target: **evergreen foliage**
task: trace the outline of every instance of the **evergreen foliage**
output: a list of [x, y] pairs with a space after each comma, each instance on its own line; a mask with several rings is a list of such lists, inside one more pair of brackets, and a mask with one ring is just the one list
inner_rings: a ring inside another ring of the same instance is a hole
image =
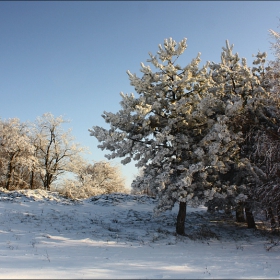
[[[143, 169], [144, 175], [136, 178], [132, 184], [133, 189], [150, 189], [157, 197], [159, 202], [155, 210], [156, 214], [172, 208], [176, 202], [181, 203], [177, 222], [181, 221], [180, 214], [187, 204], [195, 205], [204, 204], [212, 200], [221, 202], [228, 206], [230, 200], [233, 207], [238, 203], [250, 200], [250, 193], [246, 184], [248, 179], [250, 184], [255, 185], [259, 182], [259, 177], [263, 174], [261, 169], [251, 160], [251, 147], [247, 148], [249, 134], [254, 128], [261, 129], [266, 125], [276, 126], [271, 117], [276, 108], [270, 96], [271, 84], [265, 73], [265, 61], [266, 53], [257, 53], [253, 68], [248, 67], [245, 59], [232, 52], [233, 48], [227, 41], [221, 55], [221, 63], [209, 63], [199, 68], [200, 54], [184, 67], [176, 63], [177, 59], [187, 49], [186, 38], [177, 44], [171, 37], [164, 41], [164, 46], [159, 45], [157, 56], [149, 53], [151, 66], [141, 63], [142, 78], [127, 71], [131, 83], [138, 95], [121, 93], [121, 109], [116, 113], [106, 112], [102, 115], [105, 121], [111, 125], [109, 130], [95, 125], [89, 132], [102, 143], [97, 147], [111, 151], [107, 158], [123, 157], [122, 163], [126, 164], [132, 159], [137, 162], [136, 166]], [[243, 172], [247, 179], [238, 177], [238, 172]], [[182, 235], [185, 231], [181, 229], [176, 231]], [[246, 210], [251, 211], [250, 204]]]

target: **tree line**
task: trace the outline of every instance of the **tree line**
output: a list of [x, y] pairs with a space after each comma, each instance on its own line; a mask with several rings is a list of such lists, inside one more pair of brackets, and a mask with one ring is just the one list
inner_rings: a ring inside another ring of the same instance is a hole
[[87, 149], [75, 142], [70, 130], [64, 131], [61, 126], [67, 121], [60, 117], [55, 117], [50, 113], [45, 113], [33, 123], [22, 123], [18, 118], [13, 118], [6, 120], [0, 120], [0, 186], [6, 190], [25, 189], [43, 189], [49, 191], [54, 188], [57, 182], [59, 186], [56, 190], [71, 198], [84, 198], [92, 195], [115, 192], [127, 192], [119, 168], [105, 161], [90, 163], [84, 159], [83, 154]]

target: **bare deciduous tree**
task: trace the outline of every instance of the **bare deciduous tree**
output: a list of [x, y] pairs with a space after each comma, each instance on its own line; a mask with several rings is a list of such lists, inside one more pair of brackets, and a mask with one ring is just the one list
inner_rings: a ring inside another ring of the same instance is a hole
[[62, 124], [66, 122], [62, 117], [55, 117], [50, 113], [46, 113], [41, 117], [37, 118], [33, 129], [34, 133], [34, 145], [36, 148], [36, 155], [39, 160], [39, 167], [41, 171], [40, 175], [42, 180], [44, 189], [50, 190], [51, 184], [59, 178], [59, 176], [67, 172], [71, 172], [71, 162], [80, 159], [80, 154], [85, 151], [85, 148], [81, 147], [76, 143], [74, 143], [74, 138], [70, 135], [71, 131], [69, 130], [65, 132], [61, 127]]
[[28, 125], [20, 122], [18, 118], [14, 118], [0, 122], [0, 160], [1, 164], [0, 171], [0, 178], [1, 186], [9, 190], [13, 188], [24, 188], [28, 187], [28, 175], [30, 170], [37, 164], [37, 160], [34, 156], [34, 148], [29, 139], [28, 134], [29, 132]]

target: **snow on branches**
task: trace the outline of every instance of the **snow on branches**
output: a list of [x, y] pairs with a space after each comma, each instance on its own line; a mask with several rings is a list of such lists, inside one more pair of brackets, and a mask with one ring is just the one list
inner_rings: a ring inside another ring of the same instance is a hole
[[126, 164], [132, 159], [137, 162], [136, 166], [144, 169], [144, 175], [136, 178], [132, 184], [133, 188], [145, 189], [149, 188], [159, 199], [156, 213], [172, 208], [176, 202], [181, 202], [196, 205], [207, 202], [213, 198], [219, 187], [216, 174], [225, 174], [237, 163], [240, 155], [240, 146], [244, 139], [243, 127], [239, 121], [248, 113], [257, 111], [261, 115], [260, 107], [267, 103], [267, 99], [269, 87], [263, 74], [265, 54], [258, 54], [252, 69], [247, 66], [246, 59], [240, 59], [238, 54], [233, 54], [233, 45], [229, 45], [228, 41], [223, 49], [220, 63], [208, 63], [200, 68], [200, 54], [185, 67], [175, 64], [178, 57], [187, 49], [186, 38], [177, 43], [170, 37], [164, 41], [164, 45], [159, 45], [159, 49], [156, 55], [149, 53], [150, 58], [146, 61], [151, 63], [155, 71], [148, 65], [141, 64], [142, 78], [127, 71], [130, 82], [138, 95], [121, 93], [122, 100], [120, 104], [122, 109], [115, 113], [104, 112], [103, 117], [111, 126], [109, 130], [96, 126], [89, 130], [91, 135], [96, 137], [101, 144], [97, 147], [110, 151], [106, 158], [123, 157], [122, 163]]

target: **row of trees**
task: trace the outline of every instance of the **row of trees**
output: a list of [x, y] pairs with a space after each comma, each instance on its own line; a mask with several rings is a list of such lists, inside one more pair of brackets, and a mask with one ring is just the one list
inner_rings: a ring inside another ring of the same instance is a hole
[[[40, 117], [33, 123], [23, 123], [18, 119], [0, 120], [0, 186], [8, 190], [19, 189], [40, 189], [50, 190], [54, 183], [60, 182], [59, 190], [71, 198], [82, 197], [86, 197], [92, 194], [96, 194], [125, 191], [124, 181], [120, 175], [120, 171], [117, 166], [112, 166], [107, 162], [97, 162], [93, 164], [88, 163], [82, 156], [86, 149], [75, 143], [70, 130], [66, 131], [62, 130], [62, 126], [66, 121], [61, 117], [54, 117], [51, 113], [47, 113]], [[69, 180], [69, 175], [73, 178]]]
[[111, 125], [109, 130], [95, 125], [89, 132], [102, 143], [97, 147], [111, 151], [107, 158], [123, 157], [122, 163], [126, 164], [132, 159], [137, 162], [136, 166], [143, 169], [143, 174], [134, 180], [132, 186], [134, 190], [148, 190], [159, 198], [159, 202], [155, 209], [155, 214], [173, 208], [174, 204], [179, 202], [176, 230], [178, 234], [185, 234], [186, 205], [208, 205], [209, 210], [223, 209], [227, 211], [236, 210], [238, 221], [244, 221], [244, 209], [249, 227], [256, 227], [252, 211], [258, 208], [267, 209], [272, 219], [273, 210], [277, 208], [279, 220], [280, 205], [279, 188], [279, 135], [280, 131], [279, 90], [279, 55], [275, 62], [266, 65], [266, 53], [258, 52], [252, 66], [248, 66], [245, 58], [241, 59], [237, 53], [233, 53], [233, 46], [227, 41], [222, 51], [220, 63], [208, 62], [200, 68], [200, 54], [185, 67], [181, 67], [177, 62], [178, 58], [187, 49], [186, 38], [177, 43], [172, 38], [164, 40], [164, 46], [160, 45], [156, 56], [149, 52], [151, 66], [141, 63], [142, 78], [127, 71], [130, 82], [138, 95], [121, 93], [121, 110], [116, 113], [106, 112], [101, 116]]

